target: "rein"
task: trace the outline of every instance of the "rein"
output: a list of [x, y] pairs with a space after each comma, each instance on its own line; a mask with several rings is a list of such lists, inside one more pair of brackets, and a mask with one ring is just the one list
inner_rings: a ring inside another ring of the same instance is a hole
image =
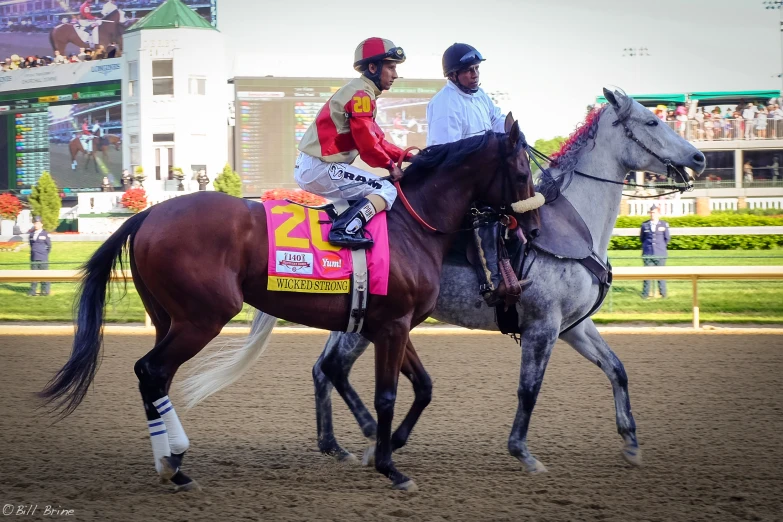
[[[398, 195], [405, 208], [414, 219], [428, 231], [439, 234], [447, 234], [439, 230], [427, 223], [416, 211], [412, 206], [403, 191], [399, 181], [395, 181], [393, 185], [397, 188]], [[421, 152], [420, 148], [413, 146], [404, 150], [399, 157], [397, 165], [400, 170], [402, 168], [402, 164], [404, 159], [410, 151], [415, 150]]]

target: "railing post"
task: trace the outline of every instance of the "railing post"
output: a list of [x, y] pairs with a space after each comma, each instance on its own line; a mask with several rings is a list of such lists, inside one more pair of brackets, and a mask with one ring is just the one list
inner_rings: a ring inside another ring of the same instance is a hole
[[698, 276], [694, 275], [692, 277], [693, 310], [693, 328], [698, 330], [700, 327], [699, 309], [698, 290]]

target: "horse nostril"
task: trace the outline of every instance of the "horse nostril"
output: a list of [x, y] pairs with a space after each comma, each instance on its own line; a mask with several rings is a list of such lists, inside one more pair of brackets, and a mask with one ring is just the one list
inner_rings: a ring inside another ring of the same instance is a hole
[[701, 163], [705, 162], [705, 158], [703, 154], [699, 152], [699, 153], [694, 154], [693, 158], [697, 163]]

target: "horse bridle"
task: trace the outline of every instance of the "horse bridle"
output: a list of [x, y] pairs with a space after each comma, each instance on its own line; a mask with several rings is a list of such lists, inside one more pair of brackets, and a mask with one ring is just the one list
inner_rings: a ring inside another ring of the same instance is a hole
[[[675, 163], [668, 158], [664, 158], [648, 147], [635, 136], [633, 132], [628, 126], [626, 122], [628, 115], [619, 116], [612, 124], [613, 128], [619, 125], [623, 126], [625, 136], [634, 142], [646, 152], [662, 163], [667, 169], [667, 179], [673, 180], [674, 185], [662, 186], [656, 186], [632, 183], [626, 183], [623, 181], [615, 181], [584, 173], [574, 169], [573, 173], [579, 176], [595, 180], [600, 182], [621, 185], [627, 187], [637, 187], [655, 189], [661, 188], [674, 190], [662, 194], [658, 194], [651, 196], [633, 196], [640, 199], [647, 198], [655, 198], [679, 192], [680, 193], [693, 190], [694, 186], [693, 182], [688, 175], [680, 170]], [[551, 158], [532, 147], [527, 146], [531, 158], [542, 172], [548, 172], [548, 169], [543, 168], [536, 157], [548, 162], [552, 162]], [[679, 176], [681, 185], [678, 185], [678, 181], [675, 179], [674, 172]]]
[[[394, 185], [397, 190], [398, 196], [404, 207], [413, 218], [428, 231], [438, 234], [449, 234], [449, 232], [444, 232], [432, 226], [420, 216], [412, 206], [403, 191], [399, 181], [395, 181]], [[505, 185], [504, 190], [506, 193], [510, 193], [511, 183], [509, 169], [506, 160], [506, 147], [505, 140], [499, 140], [499, 154], [501, 163], [496, 170], [489, 185], [493, 185], [498, 174], [503, 176]], [[421, 151], [418, 147], [412, 146], [402, 151], [397, 166], [401, 168], [404, 159], [410, 151], [414, 150]], [[529, 152], [531, 148], [520, 131], [520, 139], [522, 142], [522, 147]], [[506, 205], [501, 205], [499, 209], [498, 216], [503, 215], [507, 213], [507, 209], [513, 201]], [[459, 229], [454, 232], [472, 229], [472, 227], [467, 229]], [[384, 177], [383, 180], [389, 180], [391, 177]]]

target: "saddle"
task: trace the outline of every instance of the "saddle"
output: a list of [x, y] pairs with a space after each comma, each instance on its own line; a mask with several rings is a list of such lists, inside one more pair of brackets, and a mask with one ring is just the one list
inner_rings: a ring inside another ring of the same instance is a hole
[[[353, 269], [351, 276], [351, 302], [347, 326], [345, 331], [349, 333], [357, 333], [361, 332], [366, 311], [369, 293], [368, 278], [367, 249], [362, 249], [350, 250]], [[314, 210], [325, 212], [332, 223], [336, 220], [338, 216], [350, 208], [350, 202], [346, 200], [337, 200], [318, 206], [312, 206], [285, 199], [290, 203]]]
[[[611, 263], [603, 262], [593, 251], [593, 240], [591, 232], [579, 214], [567, 198], [558, 192], [555, 197], [539, 208], [539, 226], [535, 230], [530, 224], [520, 241], [511, 241], [506, 243], [515, 274], [521, 280], [525, 279], [525, 273], [529, 271], [535, 259], [535, 255], [530, 256], [531, 251], [539, 251], [560, 258], [578, 260], [599, 282], [599, 295], [596, 302], [587, 314], [561, 332], [561, 334], [573, 328], [599, 309], [612, 283]], [[519, 319], [515, 305], [510, 307], [501, 304], [496, 307], [496, 321], [502, 333], [514, 336], [519, 335]], [[473, 249], [467, 248], [467, 258], [470, 265], [477, 262]], [[503, 237], [510, 237], [509, 231], [504, 229], [501, 233]], [[526, 261], [529, 255], [532, 259], [525, 270]]]

